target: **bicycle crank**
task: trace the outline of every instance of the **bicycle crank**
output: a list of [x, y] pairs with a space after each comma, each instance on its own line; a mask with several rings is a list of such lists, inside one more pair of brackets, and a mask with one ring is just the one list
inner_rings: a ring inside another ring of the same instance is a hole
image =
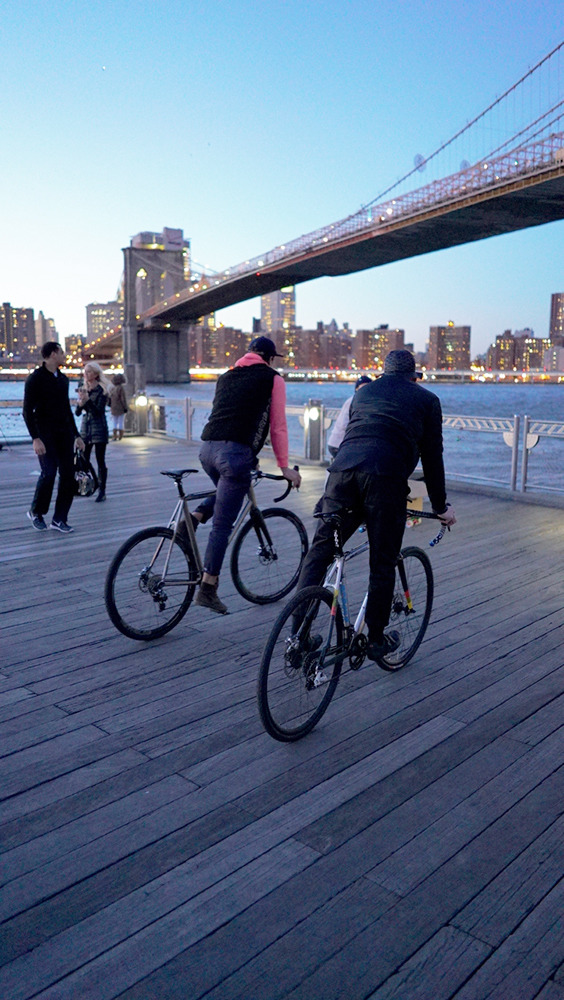
[[351, 670], [358, 670], [362, 665], [366, 657], [368, 643], [368, 639], [366, 635], [361, 633], [354, 636], [350, 646], [349, 659]]

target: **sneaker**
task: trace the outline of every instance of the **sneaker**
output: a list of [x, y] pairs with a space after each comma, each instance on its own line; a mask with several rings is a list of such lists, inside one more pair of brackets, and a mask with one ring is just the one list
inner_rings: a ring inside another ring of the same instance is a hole
[[27, 516], [36, 530], [41, 531], [47, 530], [47, 526], [42, 516], [34, 514], [32, 511], [28, 511]]
[[194, 604], [203, 607], [222, 615], [229, 613], [228, 609], [219, 598], [217, 594], [217, 587], [207, 583], [202, 583], [195, 598]]
[[62, 533], [70, 533], [75, 530], [67, 522], [61, 521], [52, 520], [50, 527], [51, 529], [60, 531]]
[[394, 652], [399, 648], [401, 640], [399, 632], [392, 630], [388, 633], [384, 633], [382, 642], [370, 642], [367, 648], [367, 657], [372, 660], [378, 660]]

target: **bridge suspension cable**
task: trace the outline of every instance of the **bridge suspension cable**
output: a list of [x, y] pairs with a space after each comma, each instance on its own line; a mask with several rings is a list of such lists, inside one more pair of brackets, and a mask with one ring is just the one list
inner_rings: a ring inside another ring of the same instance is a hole
[[[449, 139], [441, 144], [434, 152], [418, 161], [414, 167], [370, 201], [361, 207], [360, 213], [378, 203], [439, 156], [445, 150], [454, 144], [460, 138], [467, 133], [510, 96], [514, 94], [544, 66], [548, 66], [555, 57], [559, 55], [564, 47], [563, 40], [522, 76], [502, 94], [489, 104], [486, 108], [460, 129]], [[557, 108], [564, 104], [564, 100], [560, 100], [554, 107], [544, 112], [533, 122], [527, 125], [515, 134], [511, 134], [497, 149], [484, 151], [482, 157], [492, 157], [498, 152], [507, 147], [518, 137], [526, 134], [528, 130]], [[560, 79], [556, 85], [560, 88]]]

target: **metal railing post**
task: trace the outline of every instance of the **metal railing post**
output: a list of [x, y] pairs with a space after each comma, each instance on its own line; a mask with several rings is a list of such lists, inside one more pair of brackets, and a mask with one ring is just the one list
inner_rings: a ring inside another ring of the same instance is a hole
[[191, 401], [191, 397], [186, 397], [184, 401], [184, 418], [186, 439], [189, 444], [192, 440], [192, 417], [193, 411]]
[[528, 463], [528, 446], [529, 424], [529, 417], [526, 413], [523, 418], [523, 445], [522, 452], [521, 473], [520, 492], [526, 492], [526, 486]]
[[515, 492], [517, 488], [517, 479], [518, 457], [519, 441], [520, 415], [514, 415], [513, 440], [512, 447], [511, 470], [510, 491]]

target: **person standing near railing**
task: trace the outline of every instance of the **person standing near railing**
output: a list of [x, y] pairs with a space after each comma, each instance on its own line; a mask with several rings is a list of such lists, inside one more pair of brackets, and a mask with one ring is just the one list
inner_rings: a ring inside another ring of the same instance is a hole
[[[327, 448], [331, 458], [335, 457], [338, 449], [344, 438], [345, 434], [350, 418], [350, 410], [354, 395], [346, 399], [341, 408], [333, 426], [327, 441]], [[373, 380], [370, 376], [363, 374], [355, 381], [355, 392], [363, 385], [368, 384]]]
[[221, 375], [217, 382], [212, 411], [202, 433], [203, 444], [199, 456], [203, 467], [216, 487], [215, 497], [203, 502], [194, 513], [197, 520], [208, 520], [213, 510], [213, 523], [204, 558], [204, 573], [195, 604], [224, 615], [229, 611], [217, 595], [219, 576], [232, 528], [250, 484], [250, 476], [269, 431], [273, 449], [283, 476], [296, 488], [301, 485], [300, 473], [288, 467], [288, 437], [285, 408], [286, 394], [284, 379], [275, 371], [276, 347], [271, 339], [260, 336], [251, 342], [248, 353], [238, 360], [233, 368]]

